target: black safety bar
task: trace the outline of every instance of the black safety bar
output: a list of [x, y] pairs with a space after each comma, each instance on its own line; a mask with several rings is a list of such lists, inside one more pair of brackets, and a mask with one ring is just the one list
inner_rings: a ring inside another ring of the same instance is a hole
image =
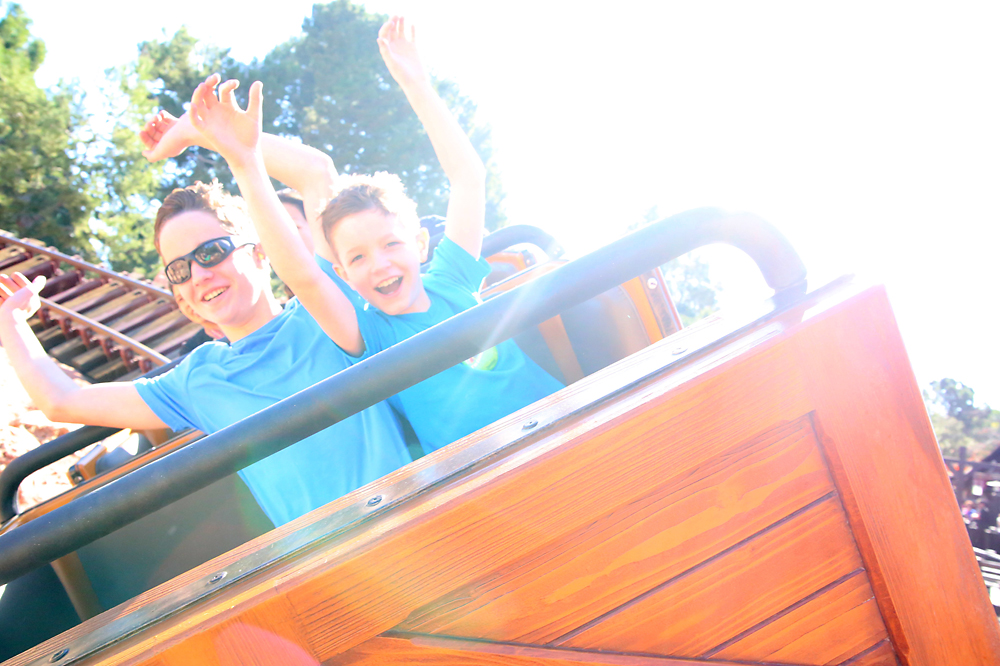
[[484, 238], [481, 253], [483, 257], [489, 257], [513, 245], [524, 243], [530, 243], [543, 250], [551, 260], [562, 256], [563, 249], [553, 237], [538, 227], [527, 225], [511, 225], [502, 228], [490, 234]]
[[[482, 257], [489, 257], [514, 245], [521, 244], [532, 244], [544, 251], [549, 258], [553, 259], [561, 257], [564, 251], [554, 237], [537, 227], [529, 225], [510, 225], [493, 232], [484, 238], [481, 253]], [[444, 233], [440, 232], [431, 236], [428, 247], [433, 251], [444, 237]]]
[[[23, 480], [33, 473], [65, 457], [73, 454], [90, 445], [103, 440], [122, 429], [96, 426], [85, 426], [54, 439], [31, 450], [11, 461], [0, 474], [0, 525], [19, 513], [17, 502], [18, 489]], [[176, 360], [147, 372], [143, 377], [148, 378], [161, 374], [174, 367], [180, 360]]]
[[245, 419], [155, 461], [0, 536], [0, 584], [8, 582], [124, 526], [479, 353], [552, 316], [705, 244], [726, 243], [744, 251], [756, 262], [779, 305], [792, 302], [806, 293], [806, 270], [788, 241], [770, 225], [752, 215], [730, 214], [714, 209], [698, 209], [662, 220], [415, 335]]

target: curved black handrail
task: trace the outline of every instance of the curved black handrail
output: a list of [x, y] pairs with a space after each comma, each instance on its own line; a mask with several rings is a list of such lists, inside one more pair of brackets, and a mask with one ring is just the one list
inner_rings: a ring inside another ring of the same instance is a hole
[[[560, 258], [564, 251], [554, 237], [537, 227], [529, 225], [510, 225], [493, 232], [484, 237], [480, 256], [489, 257], [514, 245], [521, 244], [532, 244], [539, 248], [551, 259]], [[440, 232], [430, 237], [429, 248], [433, 251], [444, 237], [444, 233]]]
[[[85, 426], [56, 438], [29, 451], [10, 462], [0, 475], [0, 525], [18, 514], [17, 497], [19, 486], [29, 475], [63, 458], [112, 435], [122, 429], [97, 426]], [[156, 368], [142, 376], [148, 378], [161, 374], [174, 367], [180, 361], [176, 360]]]
[[559, 258], [563, 253], [563, 249], [553, 237], [538, 227], [527, 225], [510, 225], [493, 232], [484, 238], [481, 253], [482, 257], [488, 257], [516, 244], [528, 243], [537, 246], [551, 259]]
[[698, 209], [662, 220], [418, 334], [237, 423], [136, 470], [119, 479], [0, 536], [0, 585], [76, 549], [389, 397], [583, 301], [692, 250], [711, 243], [727, 243], [744, 251], [755, 261], [779, 304], [794, 301], [806, 292], [806, 270], [793, 248], [771, 225], [751, 215], [732, 215], [713, 209]]
[[120, 431], [120, 429], [96, 426], [85, 426], [47, 442], [19, 456], [9, 463], [0, 475], [0, 522], [5, 522], [19, 513], [17, 502], [18, 489], [22, 481], [31, 474], [90, 445], [100, 441]]

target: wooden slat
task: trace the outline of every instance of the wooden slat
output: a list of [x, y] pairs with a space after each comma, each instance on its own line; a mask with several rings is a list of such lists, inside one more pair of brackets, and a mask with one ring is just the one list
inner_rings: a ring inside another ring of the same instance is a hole
[[393, 664], [439, 664], [443, 666], [495, 666], [499, 665], [520, 666], [746, 666], [727, 661], [704, 661], [557, 649], [416, 635], [393, 636], [389, 637], [376, 637], [342, 654], [325, 661], [323, 666], [379, 666]]
[[619, 511], [610, 512], [581, 531], [526, 554], [519, 561], [470, 586], [462, 587], [416, 612], [398, 628], [402, 630], [523, 643], [547, 643], [693, 567], [834, 490], [807, 417], [803, 418], [739, 444], [696, 466], [677, 465], [654, 492]]
[[[858, 656], [842, 663], [840, 666], [899, 666], [900, 662], [897, 658], [890, 642], [886, 640]], [[947, 662], [950, 663], [961, 663], [959, 662]]]
[[[1000, 661], [1000, 631], [961, 518], [933, 432], [883, 288], [872, 288], [850, 302], [818, 315], [817, 322], [792, 339], [790, 349], [801, 365], [810, 402], [814, 405], [815, 421], [890, 634], [901, 662], [909, 666], [996, 664]], [[855, 326], [833, 325], [834, 319], [849, 315]], [[817, 350], [834, 350], [838, 353], [822, 353]]]
[[803, 664], [838, 664], [859, 654], [889, 637], [887, 633], [866, 575], [859, 572], [822, 594], [818, 595], [783, 615], [765, 623], [741, 638], [719, 649], [710, 651], [706, 656], [746, 661], [760, 661]]
[[626, 606], [608, 617], [556, 643], [570, 647], [689, 657], [698, 657], [720, 644], [787, 608], [807, 596], [862, 566], [842, 509], [836, 498], [831, 498], [744, 543], [739, 547]]

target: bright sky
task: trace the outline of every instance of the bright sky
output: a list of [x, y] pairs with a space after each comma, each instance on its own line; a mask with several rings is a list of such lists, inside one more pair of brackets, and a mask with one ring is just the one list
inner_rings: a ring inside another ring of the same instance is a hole
[[[787, 234], [807, 263], [814, 287], [848, 271], [887, 286], [920, 385], [948, 375], [976, 389], [978, 399], [1000, 408], [1000, 199], [1000, 6], [995, 3], [773, 2], [654, 2], [578, 3], [571, 14], [544, 3], [515, 0], [489, 4], [454, 0], [368, 1], [371, 11], [406, 13], [417, 21], [422, 46], [432, 70], [456, 80], [492, 125], [511, 222], [541, 225], [574, 251], [584, 251], [616, 237], [653, 204], [666, 214], [706, 205], [755, 212]], [[104, 69], [134, 59], [137, 42], [171, 34], [183, 23], [200, 39], [230, 48], [237, 59], [260, 57], [298, 31], [312, 4], [302, 0], [271, 3], [265, 13], [239, 16], [238, 4], [183, 0], [168, 5], [110, 1], [22, 0], [36, 35], [46, 40], [49, 55], [38, 79], [44, 86], [62, 77], [96, 88]], [[722, 248], [706, 255], [724, 286], [723, 305], [768, 293], [754, 267], [737, 252]]]

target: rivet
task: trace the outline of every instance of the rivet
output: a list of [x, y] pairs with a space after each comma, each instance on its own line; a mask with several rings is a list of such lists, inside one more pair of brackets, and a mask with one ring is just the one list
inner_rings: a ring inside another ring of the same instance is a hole
[[378, 495], [371, 498], [367, 501], [367, 506], [375, 506], [379, 504], [382, 500], [382, 495]]
[[678, 346], [673, 349], [671, 353], [673, 354], [671, 355], [679, 355], [685, 353], [687, 350], [687, 348], [683, 346]]
[[214, 574], [209, 580], [209, 584], [214, 584], [219, 582], [223, 580], [226, 576], [226, 572], [225, 571]]
[[69, 652], [69, 648], [63, 648], [53, 654], [50, 659], [50, 664], [58, 661], [65, 657]]
[[655, 290], [658, 286], [658, 281], [654, 278], [649, 278], [647, 281], [647, 285], [648, 289], [653, 290]]
[[538, 420], [530, 420], [522, 425], [522, 430], [528, 430], [532, 429], [538, 425]]

